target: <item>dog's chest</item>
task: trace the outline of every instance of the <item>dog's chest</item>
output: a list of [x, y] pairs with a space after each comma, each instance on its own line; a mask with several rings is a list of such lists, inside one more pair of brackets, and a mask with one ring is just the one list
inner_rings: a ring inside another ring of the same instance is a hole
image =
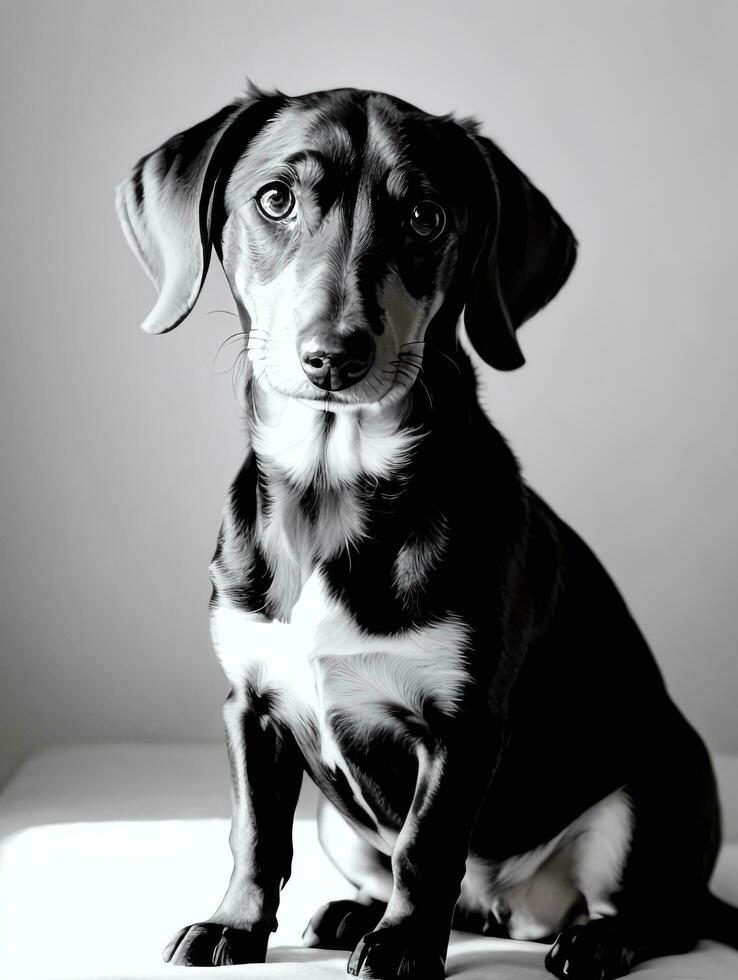
[[468, 680], [467, 664], [468, 630], [460, 620], [450, 616], [422, 627], [391, 634], [374, 634], [360, 628], [346, 607], [329, 595], [319, 568], [306, 581], [287, 621], [268, 620], [262, 615], [225, 605], [213, 608], [211, 625], [215, 649], [228, 679], [236, 690], [248, 688], [260, 694], [269, 694], [270, 711], [299, 734], [312, 731], [323, 765], [340, 766], [338, 745], [382, 731], [401, 735], [402, 717], [423, 718], [429, 706], [452, 715], [457, 710]]

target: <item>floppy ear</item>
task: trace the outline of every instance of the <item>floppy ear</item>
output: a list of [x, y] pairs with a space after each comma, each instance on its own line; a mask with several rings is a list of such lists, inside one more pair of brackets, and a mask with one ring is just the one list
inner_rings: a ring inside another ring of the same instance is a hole
[[489, 219], [472, 272], [470, 289], [465, 306], [464, 321], [468, 336], [477, 353], [490, 365], [500, 370], [513, 370], [526, 362], [516, 339], [516, 330], [554, 297], [568, 278], [576, 259], [576, 241], [572, 232], [547, 199], [493, 142], [486, 138], [469, 134], [484, 165], [482, 178], [489, 211]]
[[116, 206], [125, 237], [158, 291], [158, 300], [141, 327], [149, 333], [164, 333], [177, 326], [191, 311], [203, 285], [209, 262], [214, 233], [214, 218], [220, 212], [224, 187], [234, 164], [250, 140], [283, 102], [280, 98], [251, 92], [245, 100], [232, 103], [208, 119], [175, 136], [137, 163], [128, 179], [116, 188]]

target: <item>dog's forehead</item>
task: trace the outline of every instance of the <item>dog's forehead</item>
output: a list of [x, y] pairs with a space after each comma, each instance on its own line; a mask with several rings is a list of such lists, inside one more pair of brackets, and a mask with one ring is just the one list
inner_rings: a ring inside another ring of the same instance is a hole
[[443, 166], [444, 155], [438, 153], [442, 140], [434, 125], [434, 118], [418, 110], [406, 111], [381, 94], [367, 93], [363, 97], [342, 98], [328, 92], [325, 98], [307, 104], [294, 99], [268, 122], [243, 153], [234, 167], [226, 193], [226, 205], [229, 209], [238, 206], [254, 193], [260, 184], [278, 176], [285, 165], [317, 161], [316, 166], [346, 175], [361, 171], [363, 179], [378, 182], [413, 169], [420, 172], [438, 171]]

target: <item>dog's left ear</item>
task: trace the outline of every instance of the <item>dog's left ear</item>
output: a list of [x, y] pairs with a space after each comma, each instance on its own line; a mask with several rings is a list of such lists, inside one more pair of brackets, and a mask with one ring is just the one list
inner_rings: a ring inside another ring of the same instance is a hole
[[490, 365], [500, 370], [512, 370], [523, 365], [525, 360], [516, 338], [516, 330], [554, 297], [568, 278], [576, 258], [576, 241], [570, 229], [548, 200], [491, 140], [470, 133], [469, 137], [482, 159], [485, 206], [488, 210], [486, 226], [482, 233], [482, 244], [473, 267], [464, 315], [467, 334], [477, 353]]
[[160, 294], [155, 306], [141, 325], [144, 330], [153, 334], [164, 333], [176, 327], [191, 311], [203, 285], [209, 262], [214, 232], [214, 212], [220, 212], [223, 189], [235, 162], [250, 140], [284, 102], [276, 96], [264, 96], [254, 90], [244, 99], [230, 104], [208, 119], [175, 136], [138, 162], [128, 179], [116, 188], [116, 207], [126, 239]]

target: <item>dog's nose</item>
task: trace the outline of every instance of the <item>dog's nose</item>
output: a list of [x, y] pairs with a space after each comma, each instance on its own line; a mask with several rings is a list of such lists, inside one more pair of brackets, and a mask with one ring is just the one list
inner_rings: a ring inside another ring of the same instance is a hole
[[374, 356], [374, 346], [371, 337], [364, 332], [356, 331], [346, 336], [330, 335], [312, 335], [299, 344], [299, 354], [303, 370], [311, 383], [322, 390], [335, 391], [346, 389], [365, 377], [371, 366]]

